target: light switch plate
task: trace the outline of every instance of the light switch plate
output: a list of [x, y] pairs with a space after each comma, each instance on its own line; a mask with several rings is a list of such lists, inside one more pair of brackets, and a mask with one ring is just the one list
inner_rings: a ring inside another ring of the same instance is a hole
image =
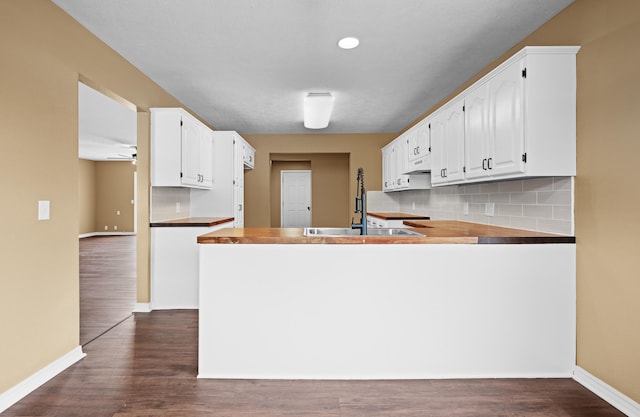
[[38, 202], [38, 220], [49, 220], [50, 218], [50, 201], [46, 200], [41, 200], [39, 201]]
[[465, 215], [469, 215], [469, 202], [465, 201], [463, 204], [463, 214]]

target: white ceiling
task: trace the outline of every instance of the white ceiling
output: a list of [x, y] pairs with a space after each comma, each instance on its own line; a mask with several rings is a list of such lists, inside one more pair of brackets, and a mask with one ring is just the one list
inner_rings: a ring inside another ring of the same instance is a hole
[[[202, 118], [218, 129], [252, 133], [344, 133], [397, 132], [405, 128], [423, 113], [568, 5], [571, 0], [196, 0], [51, 0]], [[329, 127], [319, 131], [305, 129], [302, 122], [304, 94], [308, 92], [331, 92], [337, 98]], [[360, 46], [348, 52], [335, 46], [342, 36], [354, 36], [360, 39]]]
[[137, 130], [137, 119], [136, 112], [82, 83], [78, 83], [79, 117], [79, 158], [84, 159], [101, 161], [106, 160], [134, 160], [133, 155], [136, 151]]

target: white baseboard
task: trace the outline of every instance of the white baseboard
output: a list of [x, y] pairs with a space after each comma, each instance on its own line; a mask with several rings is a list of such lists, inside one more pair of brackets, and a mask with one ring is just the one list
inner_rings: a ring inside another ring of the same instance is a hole
[[151, 304], [149, 303], [136, 303], [133, 310], [134, 313], [148, 313], [152, 311]]
[[134, 235], [137, 233], [133, 232], [91, 232], [89, 233], [80, 234], [78, 238], [83, 238], [99, 236], [119, 236], [130, 235]]
[[68, 353], [64, 355], [38, 371], [18, 384], [6, 391], [0, 394], [0, 414], [4, 411], [70, 366], [86, 356], [80, 345]]
[[640, 417], [640, 404], [604, 382], [580, 367], [576, 366], [574, 372], [573, 379], [603, 399], [629, 417]]

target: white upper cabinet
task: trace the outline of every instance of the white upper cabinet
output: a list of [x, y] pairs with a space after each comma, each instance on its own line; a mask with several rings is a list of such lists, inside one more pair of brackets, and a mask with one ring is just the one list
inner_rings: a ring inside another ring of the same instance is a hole
[[382, 173], [383, 191], [387, 192], [396, 191], [422, 189], [427, 189], [431, 188], [430, 176], [428, 173], [414, 174], [406, 174], [409, 158], [408, 160], [407, 134], [405, 133], [397, 138], [382, 149]]
[[212, 185], [213, 162], [211, 130], [181, 108], [151, 108], [151, 186], [159, 186], [188, 187], [209, 189]]
[[405, 173], [413, 173], [429, 171], [431, 170], [431, 144], [429, 128], [429, 120], [425, 119], [415, 126], [410, 129], [406, 134], [407, 160], [407, 164]]
[[244, 140], [242, 144], [243, 152], [243, 161], [244, 169], [254, 169], [255, 161], [255, 149], [249, 144], [245, 141]]
[[465, 96], [465, 165], [466, 169], [465, 178], [470, 179], [514, 174], [519, 175], [525, 172], [524, 151], [524, 79], [522, 75], [524, 68], [524, 58], [503, 67], [486, 83], [480, 85]]
[[[435, 112], [431, 117], [432, 184], [439, 185], [528, 177], [551, 176], [574, 176], [576, 168], [576, 54], [580, 48], [573, 46], [526, 47]], [[463, 165], [458, 166], [457, 161], [464, 161]]]
[[464, 119], [464, 101], [460, 98], [459, 100], [451, 102], [440, 109], [431, 119], [431, 133], [432, 161], [431, 182], [433, 185], [453, 183], [462, 181], [464, 178], [464, 130], [465, 126]]

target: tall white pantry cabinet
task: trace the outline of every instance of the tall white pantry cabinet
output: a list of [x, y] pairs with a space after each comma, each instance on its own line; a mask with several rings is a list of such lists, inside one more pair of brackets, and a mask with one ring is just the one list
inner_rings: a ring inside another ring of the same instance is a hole
[[253, 168], [255, 149], [240, 135], [234, 131], [212, 131], [213, 145], [213, 179], [211, 189], [205, 193], [194, 190], [191, 194], [191, 216], [196, 217], [215, 215], [229, 215], [234, 217], [233, 227], [244, 227], [244, 170]]

